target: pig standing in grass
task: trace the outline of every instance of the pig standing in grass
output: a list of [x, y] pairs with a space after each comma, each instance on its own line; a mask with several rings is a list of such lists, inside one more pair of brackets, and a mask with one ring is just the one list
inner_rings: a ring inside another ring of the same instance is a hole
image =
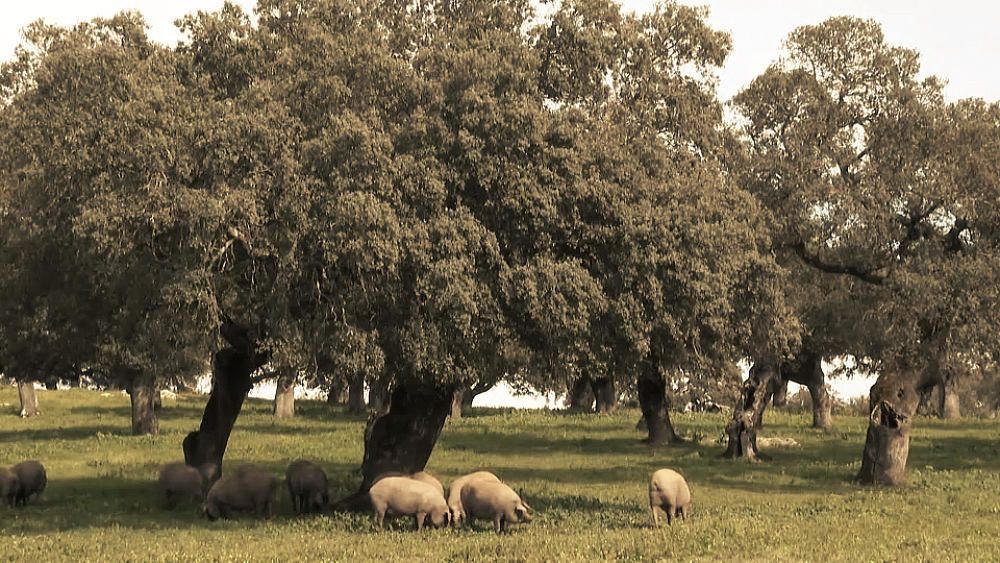
[[321, 512], [329, 504], [328, 479], [322, 468], [314, 463], [304, 460], [298, 460], [291, 463], [286, 470], [286, 483], [292, 502], [293, 509], [296, 513]]
[[652, 474], [649, 486], [649, 501], [654, 525], [659, 526], [658, 508], [664, 511], [668, 525], [672, 523], [673, 516], [685, 518], [691, 514], [691, 495], [685, 479], [677, 472], [671, 469], [660, 469]]
[[227, 519], [232, 512], [253, 512], [266, 518], [270, 518], [275, 493], [278, 487], [278, 479], [268, 471], [252, 465], [239, 466], [231, 475], [225, 475], [212, 486], [206, 497], [203, 512], [208, 519], [213, 521], [221, 517]]
[[442, 494], [435, 486], [406, 476], [391, 476], [377, 479], [370, 489], [369, 494], [374, 514], [376, 527], [381, 530], [386, 513], [394, 515], [415, 516], [417, 530], [422, 530], [425, 518], [429, 516], [434, 527], [441, 527], [447, 525], [449, 517], [448, 507]]
[[529, 514], [530, 509], [513, 489], [503, 483], [480, 479], [472, 479], [461, 488], [461, 497], [462, 509], [466, 517], [484, 519], [493, 521], [497, 534], [505, 531], [509, 523], [530, 522], [531, 518]]
[[195, 468], [179, 462], [165, 465], [161, 469], [159, 476], [159, 484], [165, 496], [166, 506], [173, 509], [180, 500], [189, 499], [200, 502], [204, 499], [204, 482], [202, 474]]
[[458, 478], [453, 481], [450, 487], [448, 497], [448, 504], [453, 526], [460, 527], [465, 515], [462, 504], [461, 495], [463, 487], [469, 482], [475, 480], [481, 480], [498, 483], [502, 481], [494, 474], [488, 471], [477, 471]]
[[0, 467], [0, 502], [5, 502], [10, 507], [14, 507], [20, 487], [19, 479], [15, 473], [9, 469], [4, 467]]
[[16, 502], [23, 506], [27, 504], [28, 500], [33, 496], [38, 497], [44, 492], [47, 484], [47, 476], [44, 467], [40, 462], [33, 460], [28, 460], [15, 465], [10, 469], [18, 478], [19, 484]]

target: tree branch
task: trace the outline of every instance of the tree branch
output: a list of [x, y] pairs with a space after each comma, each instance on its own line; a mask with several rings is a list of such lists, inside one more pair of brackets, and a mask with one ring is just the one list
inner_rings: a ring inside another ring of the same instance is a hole
[[824, 261], [817, 253], [812, 253], [807, 250], [803, 241], [790, 246], [804, 263], [825, 273], [849, 275], [865, 282], [876, 285], [882, 285], [885, 280], [885, 275], [874, 273], [882, 268], [870, 270], [862, 269], [854, 266], [841, 264], [835, 264]]

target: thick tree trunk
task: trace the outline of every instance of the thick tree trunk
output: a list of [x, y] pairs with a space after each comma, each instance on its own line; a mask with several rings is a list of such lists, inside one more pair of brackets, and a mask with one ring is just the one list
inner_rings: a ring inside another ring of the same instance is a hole
[[145, 371], [134, 371], [129, 389], [131, 405], [131, 423], [133, 435], [158, 435], [158, 421], [155, 404], [158, 394], [155, 383], [155, 377]]
[[566, 399], [567, 407], [570, 411], [579, 412], [593, 412], [595, 400], [592, 384], [589, 376], [580, 376], [570, 385]]
[[727, 426], [728, 444], [723, 456], [727, 458], [744, 458], [750, 461], [759, 461], [761, 456], [757, 446], [757, 431], [761, 426], [763, 413], [768, 401], [774, 392], [782, 383], [781, 376], [776, 366], [770, 363], [756, 363], [750, 370], [749, 376], [742, 386], [741, 393], [733, 412], [733, 418]]
[[424, 469], [443, 428], [446, 419], [450, 412], [455, 393], [453, 388], [436, 388], [416, 383], [396, 384], [392, 392], [388, 411], [381, 415], [373, 415], [365, 431], [365, 451], [362, 466], [362, 482], [358, 492], [338, 502], [337, 508], [347, 510], [370, 510], [367, 492], [377, 477], [385, 473], [394, 472], [410, 474]]
[[655, 446], [681, 442], [683, 441], [674, 430], [669, 415], [669, 401], [666, 391], [666, 382], [663, 376], [659, 373], [658, 368], [653, 362], [645, 362], [637, 381], [639, 400], [648, 434], [643, 443]]
[[264, 363], [265, 356], [255, 351], [247, 334], [232, 325], [225, 325], [222, 332], [231, 346], [216, 353], [213, 362], [213, 385], [199, 429], [188, 434], [183, 441], [183, 448], [186, 464], [200, 469], [207, 479], [213, 481], [222, 475], [222, 463], [229, 437], [246, 397], [252, 386], [250, 374]]
[[614, 380], [610, 376], [592, 379], [592, 388], [595, 399], [595, 411], [600, 414], [608, 414], [616, 411], [619, 403], [617, 392]]
[[825, 383], [813, 383], [807, 387], [811, 398], [812, 404], [813, 420], [812, 427], [817, 429], [830, 430], [832, 427], [832, 401]]
[[897, 369], [890, 371], [883, 371], [870, 391], [870, 420], [862, 456], [862, 466], [856, 478], [859, 483], [866, 484], [895, 486], [905, 483], [906, 477], [905, 472], [913, 417], [919, 404], [920, 394], [925, 388], [937, 382], [928, 382], [926, 376], [911, 369]]
[[943, 383], [939, 385], [940, 393], [940, 397], [939, 412], [942, 419], [956, 419], [961, 417], [961, 407], [955, 381], [952, 377], [947, 377]]
[[273, 413], [276, 418], [293, 418], [295, 414], [295, 403], [294, 392], [297, 379], [297, 374], [291, 370], [281, 372], [277, 379], [273, 409]]
[[379, 380], [371, 384], [369, 390], [368, 405], [368, 410], [377, 415], [384, 414], [388, 409], [390, 405], [390, 382], [383, 380]]
[[349, 381], [348, 386], [347, 411], [351, 414], [364, 414], [366, 411], [366, 406], [364, 394], [364, 379], [363, 375], [358, 375]]
[[346, 405], [348, 392], [347, 385], [341, 380], [339, 379], [335, 382], [331, 383], [328, 390], [326, 402], [330, 405]]
[[467, 410], [472, 407], [475, 397], [488, 391], [495, 387], [496, 383], [487, 381], [488, 382], [478, 382], [475, 384], [464, 393], [462, 399], [462, 406], [463, 410]]
[[34, 388], [34, 383], [29, 381], [18, 381], [17, 385], [21, 407], [20, 416], [25, 418], [39, 415], [37, 400]]
[[776, 407], [781, 407], [787, 405], [787, 400], [788, 380], [784, 379], [781, 383], [775, 390], [772, 397], [772, 405]]

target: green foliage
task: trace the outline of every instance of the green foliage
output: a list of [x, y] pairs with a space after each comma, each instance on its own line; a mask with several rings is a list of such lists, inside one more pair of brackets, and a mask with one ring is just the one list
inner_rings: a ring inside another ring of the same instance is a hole
[[[154, 485], [159, 464], [178, 460], [180, 440], [199, 418], [202, 398], [188, 397], [164, 403], [159, 437], [131, 437], [121, 433], [129, 417], [126, 397], [77, 390], [41, 393], [46, 416], [22, 420], [15, 416], [16, 390], [0, 388], [3, 449], [0, 465], [31, 457], [44, 461], [50, 481], [42, 501], [14, 511], [0, 507], [0, 552], [7, 558], [43, 557], [52, 561], [106, 558], [143, 560], [352, 559], [527, 560], [654, 559], [711, 560], [733, 557], [735, 537], [746, 556], [777, 560], [839, 561], [941, 558], [942, 553], [959, 560], [995, 560], [1000, 554], [994, 538], [1000, 531], [1000, 452], [994, 439], [996, 420], [928, 421], [915, 429], [911, 452], [911, 486], [897, 491], [851, 485], [866, 418], [840, 416], [836, 433], [807, 429], [807, 414], [769, 413], [761, 438], [793, 438], [798, 447], [769, 447], [773, 460], [763, 464], [732, 463], [717, 458], [723, 415], [675, 415], [675, 424], [695, 442], [669, 448], [648, 449], [631, 428], [639, 414], [632, 408], [607, 417], [478, 409], [447, 426], [428, 467], [446, 483], [467, 471], [489, 467], [520, 492], [537, 513], [535, 520], [500, 538], [483, 522], [462, 530], [414, 531], [412, 521], [397, 519], [383, 533], [374, 532], [369, 515], [334, 514], [316, 517], [294, 517], [284, 489], [270, 521], [244, 517], [209, 524], [193, 504], [166, 511]], [[280, 475], [291, 460], [302, 457], [319, 462], [329, 474], [334, 495], [354, 491], [364, 418], [330, 413], [326, 404], [300, 400], [298, 420], [274, 420], [268, 403], [251, 399], [233, 434], [227, 464], [253, 461]], [[688, 478], [694, 498], [694, 518], [670, 527], [650, 528], [646, 487], [653, 469], [675, 467]], [[823, 530], [804, 541], [803, 530]]]

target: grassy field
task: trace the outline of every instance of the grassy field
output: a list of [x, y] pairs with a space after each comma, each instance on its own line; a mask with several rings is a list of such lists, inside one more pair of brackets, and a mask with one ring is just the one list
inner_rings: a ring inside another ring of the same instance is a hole
[[[649, 560], [653, 559], [822, 560], [1000, 560], [1000, 421], [966, 419], [959, 421], [918, 420], [910, 455], [911, 486], [896, 491], [856, 487], [849, 481], [858, 468], [865, 420], [839, 417], [833, 433], [808, 430], [807, 415], [768, 413], [764, 436], [792, 438], [799, 446], [768, 449], [772, 461], [755, 465], [718, 459], [723, 415], [676, 415], [675, 426], [693, 441], [676, 447], [650, 449], [640, 444], [633, 427], [639, 412], [629, 409], [612, 416], [484, 410], [448, 425], [428, 467], [446, 481], [472, 469], [491, 468], [519, 491], [538, 513], [535, 521], [499, 538], [486, 522], [461, 530], [412, 531], [412, 520], [398, 520], [378, 534], [367, 515], [293, 516], [283, 489], [276, 516], [268, 522], [248, 518], [210, 523], [200, 518], [195, 506], [163, 510], [154, 483], [158, 465], [181, 459], [180, 441], [199, 421], [204, 398], [195, 397], [165, 402], [159, 437], [128, 436], [128, 402], [125, 396], [77, 390], [39, 393], [43, 416], [29, 421], [16, 417], [16, 391], [0, 387], [0, 465], [35, 457], [48, 467], [49, 487], [41, 502], [15, 511], [0, 506], [0, 560], [353, 560]], [[282, 474], [289, 460], [303, 456], [323, 464], [331, 478], [334, 496], [350, 493], [357, 484], [364, 420], [313, 402], [300, 402], [298, 419], [276, 422], [264, 401], [248, 401], [231, 440], [226, 463], [256, 462]], [[659, 530], [651, 527], [644, 493], [650, 472], [666, 465], [680, 470], [692, 485], [694, 518]]]

